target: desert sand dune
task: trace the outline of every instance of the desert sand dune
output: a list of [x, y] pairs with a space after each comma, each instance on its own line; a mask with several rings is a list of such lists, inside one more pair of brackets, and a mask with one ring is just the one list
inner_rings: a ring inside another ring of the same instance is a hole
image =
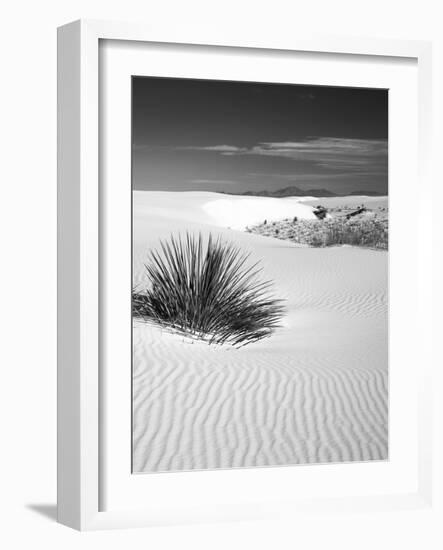
[[334, 197], [316, 198], [308, 197], [302, 198], [300, 202], [305, 205], [315, 206], [320, 204], [328, 208], [333, 208], [347, 205], [350, 207], [356, 207], [362, 204], [371, 209], [386, 208], [388, 207], [388, 196], [377, 196], [351, 195], [353, 196], [341, 197]]
[[286, 313], [281, 326], [271, 337], [240, 349], [224, 346], [211, 346], [136, 320], [133, 333], [133, 466], [134, 472], [265, 466], [289, 464], [387, 459], [388, 453], [387, 253], [350, 247], [315, 249], [235, 230], [247, 226], [253, 216], [282, 217], [312, 215], [312, 207], [295, 199], [279, 199], [224, 196], [213, 193], [168, 193], [135, 191], [134, 196], [134, 283], [141, 287], [146, 283], [143, 266], [149, 248], [158, 246], [159, 240], [184, 231], [220, 234], [251, 253], [251, 262], [261, 260], [264, 278], [275, 281], [275, 293], [286, 301]]
[[265, 220], [288, 218], [296, 217], [302, 219], [317, 219], [311, 206], [303, 204], [295, 199], [284, 199], [261, 197], [231, 197], [229, 199], [223, 198], [212, 200], [203, 205], [203, 209], [213, 220], [214, 224], [224, 227], [230, 227], [233, 229], [244, 229], [248, 226], [263, 222]]

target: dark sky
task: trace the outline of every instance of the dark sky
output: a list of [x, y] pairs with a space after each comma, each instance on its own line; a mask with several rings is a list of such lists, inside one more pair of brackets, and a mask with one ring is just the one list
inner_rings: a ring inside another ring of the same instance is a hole
[[388, 113], [388, 91], [384, 90], [241, 82], [141, 77], [133, 77], [133, 185], [135, 189], [176, 191], [203, 190], [235, 193], [252, 190], [274, 190], [294, 185], [303, 190], [324, 188], [340, 194], [356, 191], [374, 191], [387, 194], [388, 176], [387, 161]]

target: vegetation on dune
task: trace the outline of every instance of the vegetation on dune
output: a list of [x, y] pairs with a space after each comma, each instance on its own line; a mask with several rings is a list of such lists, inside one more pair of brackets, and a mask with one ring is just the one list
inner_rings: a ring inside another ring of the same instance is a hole
[[283, 304], [271, 294], [272, 282], [261, 281], [259, 275], [261, 271], [257, 264], [249, 266], [249, 256], [232, 244], [210, 236], [208, 240], [187, 233], [184, 237], [172, 237], [167, 241], [161, 242], [159, 250], [151, 250], [145, 267], [149, 286], [142, 292], [134, 290], [132, 294], [133, 315], [143, 320], [152, 322], [181, 333], [206, 340], [208, 343], [227, 344], [243, 346], [269, 336], [277, 326], [284, 311]]
[[344, 217], [333, 217], [320, 220], [285, 220], [268, 224], [263, 224], [247, 229], [249, 232], [286, 240], [315, 247], [324, 247], [338, 245], [349, 245], [384, 250], [388, 250], [388, 218], [370, 217]]

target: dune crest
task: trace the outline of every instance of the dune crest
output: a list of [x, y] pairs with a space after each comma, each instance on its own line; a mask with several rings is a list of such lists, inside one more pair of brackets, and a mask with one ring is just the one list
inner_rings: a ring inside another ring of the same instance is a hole
[[228, 199], [224, 198], [211, 201], [203, 205], [203, 210], [212, 218], [214, 225], [242, 230], [249, 226], [261, 223], [266, 219], [273, 220], [296, 217], [302, 219], [317, 219], [312, 206], [302, 204], [296, 199], [282, 199], [259, 197], [250, 198], [248, 197], [233, 197]]

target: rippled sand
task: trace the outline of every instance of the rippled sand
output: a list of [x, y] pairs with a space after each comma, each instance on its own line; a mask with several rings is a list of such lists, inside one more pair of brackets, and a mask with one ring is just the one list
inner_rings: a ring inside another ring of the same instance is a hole
[[222, 227], [216, 216], [209, 217], [207, 204], [219, 196], [209, 193], [160, 193], [138, 192], [134, 194], [134, 283], [141, 284], [144, 279], [143, 267], [147, 250], [169, 235], [183, 230], [220, 233], [251, 252], [251, 261], [261, 260], [265, 278], [274, 280], [279, 296], [286, 299], [287, 314], [280, 329], [270, 338], [240, 349], [212, 346], [167, 332], [155, 326], [135, 321], [133, 335], [133, 472], [264, 466], [304, 463], [380, 460], [388, 457], [388, 434], [387, 253], [348, 247], [313, 249]]

